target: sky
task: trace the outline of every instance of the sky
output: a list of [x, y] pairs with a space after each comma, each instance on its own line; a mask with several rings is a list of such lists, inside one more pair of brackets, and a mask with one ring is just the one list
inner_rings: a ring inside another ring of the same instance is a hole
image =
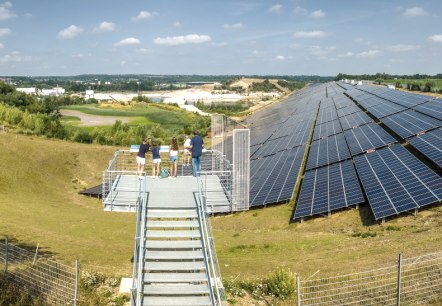
[[342, 0], [275, 1], [217, 0], [156, 0], [40, 0], [36, 1], [22, 0], [0, 1], [0, 76], [64, 76], [84, 74], [125, 74], [274, 75], [311, 75], [334, 76], [339, 73], [360, 74], [388, 73], [393, 74], [433, 74], [442, 73], [442, 0], [372, 0], [368, 1]]

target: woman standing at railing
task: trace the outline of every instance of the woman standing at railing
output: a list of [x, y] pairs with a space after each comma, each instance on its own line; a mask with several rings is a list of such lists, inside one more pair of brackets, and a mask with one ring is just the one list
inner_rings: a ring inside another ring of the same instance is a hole
[[137, 162], [137, 175], [139, 175], [139, 179], [143, 179], [142, 173], [143, 175], [144, 171], [144, 168], [146, 160], [146, 153], [150, 151], [150, 149], [151, 141], [150, 138], [143, 140], [142, 144], [140, 145], [138, 153], [136, 158]]
[[177, 168], [178, 156], [179, 146], [176, 137], [173, 137], [170, 144], [169, 149], [170, 174], [169, 178], [172, 179], [176, 179], [177, 173]]
[[160, 168], [161, 160], [159, 148], [156, 142], [153, 142], [152, 146], [152, 157], [153, 161], [152, 170], [152, 178], [159, 178], [160, 172]]

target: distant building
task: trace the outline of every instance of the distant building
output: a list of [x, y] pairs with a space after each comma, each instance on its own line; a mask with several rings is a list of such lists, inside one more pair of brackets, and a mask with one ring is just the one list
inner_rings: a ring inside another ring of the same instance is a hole
[[56, 88], [49, 89], [45, 89], [41, 90], [41, 95], [46, 96], [60, 96], [64, 94], [65, 93], [65, 89], [60, 87], [54, 87]]
[[38, 89], [34, 87], [30, 87], [32, 88], [17, 88], [15, 89], [19, 92], [22, 92], [27, 94], [36, 95], [38, 93]]
[[391, 84], [389, 84], [386, 86], [390, 89], [395, 89], [395, 85]]

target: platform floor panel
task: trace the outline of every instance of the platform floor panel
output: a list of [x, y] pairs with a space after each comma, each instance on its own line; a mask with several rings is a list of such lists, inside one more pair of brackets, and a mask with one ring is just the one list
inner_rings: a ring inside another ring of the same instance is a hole
[[[129, 212], [136, 212], [137, 199], [139, 190], [144, 189], [149, 197], [148, 204], [148, 209], [160, 209], [164, 207], [180, 209], [188, 209], [196, 207], [194, 193], [198, 193], [198, 180], [191, 176], [182, 176], [175, 179], [167, 178], [153, 178], [149, 176], [140, 179], [135, 175], [121, 175], [115, 180], [111, 191], [106, 198], [104, 202], [104, 211]], [[222, 183], [218, 176], [205, 176], [201, 178], [206, 187], [207, 205], [208, 211], [212, 213], [223, 212], [231, 212], [231, 207], [223, 188]]]

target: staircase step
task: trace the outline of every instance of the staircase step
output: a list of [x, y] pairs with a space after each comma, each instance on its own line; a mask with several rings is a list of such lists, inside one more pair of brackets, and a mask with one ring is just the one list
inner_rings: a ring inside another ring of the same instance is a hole
[[200, 232], [197, 230], [166, 230], [162, 231], [156, 230], [147, 230], [146, 233], [146, 237], [153, 238], [200, 238]]
[[196, 282], [207, 282], [207, 277], [205, 273], [144, 273], [144, 283], [175, 283]]
[[[185, 208], [183, 209], [191, 208], [195, 209], [196, 207], [195, 201], [193, 199], [190, 201], [183, 201], [181, 193], [176, 195], [170, 195], [168, 198], [168, 202], [167, 207], [170, 208], [180, 209]], [[161, 201], [154, 201], [154, 200], [149, 203], [149, 208], [164, 208], [164, 203]]]
[[148, 220], [146, 226], [149, 228], [198, 228], [199, 224], [197, 220], [185, 221], [158, 221]]
[[196, 260], [204, 259], [204, 257], [202, 251], [181, 251], [183, 250], [177, 251], [156, 251], [146, 250], [145, 253], [145, 259], [150, 260], [189, 260], [195, 259]]
[[194, 271], [205, 270], [205, 265], [203, 261], [187, 262], [152, 262], [147, 261], [144, 265], [144, 271]]
[[197, 218], [197, 213], [196, 209], [149, 209], [148, 207], [147, 214], [147, 218]]
[[180, 296], [175, 296], [173, 297], [147, 297], [143, 298], [142, 306], [147, 306], [211, 306], [210, 297], [208, 296], [188, 296], [184, 297]]
[[148, 284], [143, 286], [143, 295], [176, 295], [181, 296], [186, 295], [190, 295], [209, 294], [209, 289], [206, 284], [200, 285], [201, 284], [196, 285], [192, 284]]
[[145, 247], [148, 249], [200, 249], [202, 248], [202, 244], [200, 240], [153, 240], [147, 239]]

